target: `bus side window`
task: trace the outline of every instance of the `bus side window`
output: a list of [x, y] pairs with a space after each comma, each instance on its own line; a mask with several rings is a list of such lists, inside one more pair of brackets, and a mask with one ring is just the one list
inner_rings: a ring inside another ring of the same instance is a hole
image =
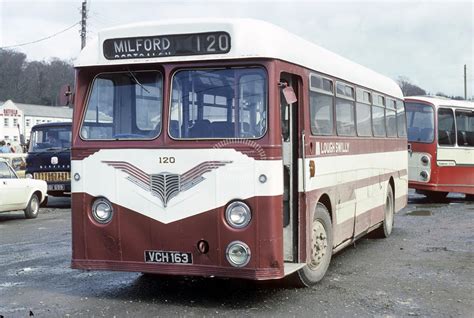
[[313, 135], [333, 135], [333, 102], [334, 98], [333, 96], [315, 92], [311, 91], [310, 94], [311, 131]]
[[474, 147], [474, 111], [466, 111], [457, 109], [455, 112], [456, 116], [457, 138], [458, 145], [464, 147]]
[[439, 145], [450, 145], [448, 146], [455, 145], [456, 139], [453, 110], [440, 108], [438, 111], [438, 141]]

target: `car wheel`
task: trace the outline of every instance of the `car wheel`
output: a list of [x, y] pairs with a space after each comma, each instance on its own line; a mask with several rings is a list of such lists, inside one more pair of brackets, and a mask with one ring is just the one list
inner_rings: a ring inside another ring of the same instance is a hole
[[28, 205], [24, 211], [26, 219], [32, 219], [37, 217], [38, 215], [40, 205], [40, 201], [37, 194], [33, 193], [31, 197], [29, 202]]
[[392, 188], [390, 183], [387, 188], [387, 192], [386, 197], [384, 208], [384, 219], [380, 227], [376, 229], [371, 233], [371, 237], [376, 238], [388, 238], [392, 232], [394, 221], [394, 196]]
[[300, 283], [307, 287], [315, 284], [323, 278], [329, 266], [332, 255], [333, 236], [332, 223], [327, 207], [323, 203], [318, 203], [312, 219], [311, 230], [311, 253], [307, 265], [298, 271], [297, 274]]

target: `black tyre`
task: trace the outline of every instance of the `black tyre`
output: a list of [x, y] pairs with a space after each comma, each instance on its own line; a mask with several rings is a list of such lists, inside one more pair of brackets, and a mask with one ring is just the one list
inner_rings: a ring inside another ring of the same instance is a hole
[[48, 196], [46, 196], [43, 201], [42, 203], [41, 201], [40, 207], [46, 207], [48, 202]]
[[297, 277], [300, 283], [305, 286], [310, 286], [315, 284], [323, 278], [329, 266], [332, 255], [333, 243], [333, 231], [331, 219], [327, 208], [323, 203], [318, 203], [312, 219], [311, 230], [311, 253], [308, 264], [297, 272]]
[[465, 199], [467, 201], [474, 201], [474, 194], [466, 194]]
[[448, 194], [448, 192], [441, 192], [431, 191], [427, 191], [423, 193], [429, 201], [434, 202], [440, 202], [445, 201]]
[[394, 221], [394, 196], [392, 188], [390, 183], [387, 188], [386, 198], [384, 208], [384, 220], [381, 225], [381, 226], [376, 229], [371, 233], [371, 237], [376, 238], [385, 238], [389, 237], [392, 232]]
[[38, 215], [40, 205], [40, 201], [38, 196], [35, 192], [31, 197], [27, 206], [25, 210], [24, 209], [25, 217], [28, 219], [32, 219], [37, 217]]

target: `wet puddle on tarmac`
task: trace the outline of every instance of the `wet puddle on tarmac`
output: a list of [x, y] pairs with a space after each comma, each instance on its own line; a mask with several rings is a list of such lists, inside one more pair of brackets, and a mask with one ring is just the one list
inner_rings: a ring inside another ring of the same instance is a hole
[[404, 215], [419, 216], [431, 216], [432, 214], [433, 213], [429, 210], [416, 210], [409, 212]]

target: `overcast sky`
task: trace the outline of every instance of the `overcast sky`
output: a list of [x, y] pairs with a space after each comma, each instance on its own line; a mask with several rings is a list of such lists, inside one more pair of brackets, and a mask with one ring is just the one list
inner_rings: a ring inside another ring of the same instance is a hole
[[[472, 1], [300, 1], [264, 1], [260, 0], [244, 1], [223, 0], [219, 1], [162, 1], [158, 0], [136, 1], [88, 0], [88, 38], [92, 38], [100, 29], [126, 23], [177, 18], [204, 17], [242, 17], [262, 19], [278, 25], [319, 45], [394, 79], [404, 76], [431, 93], [443, 92], [449, 95], [464, 95], [463, 80], [463, 65], [468, 64], [468, 96], [474, 95], [474, 10]], [[0, 48], [37, 40], [54, 34], [67, 28], [80, 20], [81, 0], [0, 0]], [[29, 60], [46, 60], [57, 57], [74, 61], [80, 51], [79, 25], [67, 31], [38, 43], [12, 48], [27, 54]]]

